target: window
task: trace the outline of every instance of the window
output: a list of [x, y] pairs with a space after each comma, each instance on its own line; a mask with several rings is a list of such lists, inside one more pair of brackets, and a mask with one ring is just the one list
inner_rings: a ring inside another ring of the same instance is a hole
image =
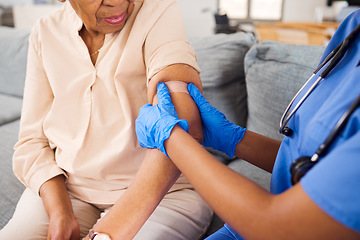
[[219, 4], [219, 9], [221, 13], [226, 13], [230, 19], [258, 20], [280, 20], [282, 17], [283, 0], [218, 0]]

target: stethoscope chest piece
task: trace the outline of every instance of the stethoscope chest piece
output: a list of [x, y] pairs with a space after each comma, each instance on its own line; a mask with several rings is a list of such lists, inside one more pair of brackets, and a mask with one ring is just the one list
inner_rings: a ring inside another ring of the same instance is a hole
[[293, 162], [290, 168], [291, 178], [291, 182], [293, 185], [300, 181], [301, 178], [318, 162], [316, 161], [312, 161], [311, 157], [305, 156], [297, 159]]
[[288, 127], [284, 127], [282, 131], [282, 135], [283, 134], [288, 137], [289, 137], [293, 134], [293, 130], [292, 129]]

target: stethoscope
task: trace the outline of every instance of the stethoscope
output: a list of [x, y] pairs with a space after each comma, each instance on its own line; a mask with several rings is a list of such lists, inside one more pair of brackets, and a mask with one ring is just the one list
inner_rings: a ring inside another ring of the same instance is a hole
[[[297, 93], [288, 105], [281, 118], [280, 123], [280, 128], [279, 132], [287, 136], [291, 136], [294, 131], [287, 126], [290, 119], [321, 81], [325, 79], [343, 57], [360, 32], [360, 23], [348, 36], [345, 40], [336, 47], [323, 61], [313, 73], [313, 75], [309, 78], [301, 89]], [[329, 148], [341, 131], [342, 131], [351, 115], [360, 105], [360, 94], [340, 118], [331, 132], [324, 142], [320, 146], [312, 157], [304, 156], [297, 159], [293, 162], [290, 169], [291, 175], [291, 180], [292, 184], [296, 184], [318, 161], [320, 157], [324, 156]], [[330, 60], [330, 62], [326, 68], [321, 72], [316, 80], [296, 105], [290, 113], [289, 112], [294, 101], [308, 83]]]

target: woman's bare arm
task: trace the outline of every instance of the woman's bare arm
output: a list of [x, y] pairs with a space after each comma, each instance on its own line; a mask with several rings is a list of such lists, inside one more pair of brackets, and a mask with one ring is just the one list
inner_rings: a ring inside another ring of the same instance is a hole
[[[122, 197], [117, 202], [102, 220], [98, 222], [94, 228], [95, 231], [107, 233], [114, 239], [132, 239], [136, 234], [160, 202], [170, 188], [180, 176], [180, 172], [177, 168], [163, 153], [156, 149], [149, 149], [143, 162], [133, 182]], [[177, 64], [164, 69], [154, 76], [149, 85], [149, 93], [148, 91], [149, 100], [153, 105], [158, 102], [153, 102], [156, 92], [156, 86], [158, 82], [165, 82], [173, 80], [188, 82], [192, 82], [201, 88], [200, 76], [194, 69], [186, 65]], [[203, 134], [200, 116], [198, 112], [197, 108], [190, 95], [180, 92], [174, 92], [171, 97], [180, 118], [187, 119], [190, 124], [189, 131], [195, 138], [201, 141]]]
[[49, 216], [50, 222], [49, 220], [48, 239], [52, 239], [77, 240], [80, 238], [80, 231], [78, 223], [75, 217], [70, 199], [65, 184], [65, 180], [63, 175], [59, 175], [45, 182], [40, 188], [40, 194], [46, 211]]

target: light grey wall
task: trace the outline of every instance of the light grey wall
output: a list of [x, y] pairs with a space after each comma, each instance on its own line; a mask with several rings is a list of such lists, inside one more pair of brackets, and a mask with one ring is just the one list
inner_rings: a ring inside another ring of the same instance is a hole
[[18, 5], [29, 5], [33, 4], [33, 0], [0, 0], [0, 6], [8, 7]]
[[212, 35], [214, 33], [215, 23], [214, 14], [216, 11], [217, 0], [177, 0], [181, 9], [188, 38], [196, 37], [200, 37]]
[[322, 7], [326, 6], [326, 0], [285, 0], [284, 5], [283, 17], [283, 21], [292, 22], [311, 22], [315, 21], [315, 11], [316, 7]]
[[13, 6], [18, 6], [38, 4], [51, 4], [60, 5], [61, 3], [57, 0], [0, 0], [0, 6], [10, 7]]
[[[188, 37], [207, 36], [213, 34], [215, 23], [214, 14], [216, 10], [217, 0], [177, 0], [180, 6], [183, 16]], [[283, 20], [293, 22], [297, 21], [302, 22], [313, 22], [315, 19], [315, 7], [322, 7], [326, 6], [326, 0], [285, 0], [284, 7]]]

